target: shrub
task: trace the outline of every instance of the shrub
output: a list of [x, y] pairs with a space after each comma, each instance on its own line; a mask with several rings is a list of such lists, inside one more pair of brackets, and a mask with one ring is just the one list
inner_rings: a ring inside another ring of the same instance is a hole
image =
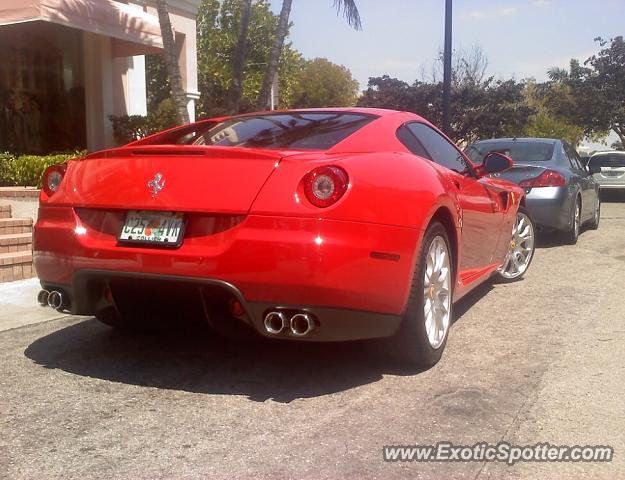
[[9, 153], [0, 153], [0, 187], [9, 186], [13, 186], [14, 180], [13, 165], [15, 160], [15, 156]]
[[109, 119], [112, 123], [113, 131], [115, 139], [118, 144], [123, 145], [157, 132], [176, 126], [177, 122], [175, 106], [171, 99], [164, 99], [158, 106], [155, 111], [150, 113], [146, 116], [135, 115], [109, 116]]
[[76, 152], [72, 153], [58, 154], [44, 156], [26, 155], [15, 157], [9, 154], [0, 154], [0, 186], [36, 186], [40, 188], [42, 185], [42, 177], [45, 169], [54, 164], [59, 164], [71, 159], [84, 155], [84, 152]]
[[136, 115], [127, 116], [129, 115], [116, 116], [110, 115], [109, 118], [112, 123], [114, 137], [118, 144], [123, 145], [148, 135], [147, 124], [147, 117]]

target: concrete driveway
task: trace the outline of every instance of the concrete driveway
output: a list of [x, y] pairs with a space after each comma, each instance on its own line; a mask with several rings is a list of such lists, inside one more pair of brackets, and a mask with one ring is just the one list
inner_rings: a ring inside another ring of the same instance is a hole
[[[141, 335], [116, 332], [90, 318], [66, 317], [0, 332], [0, 478], [154, 479], [159, 478], [471, 478], [625, 478], [625, 203], [604, 203], [600, 230], [582, 233], [577, 246], [563, 246], [544, 241], [526, 278], [521, 283], [485, 285], [455, 308], [457, 318], [443, 359], [435, 368], [422, 372], [403, 371], [387, 363], [371, 344], [307, 345], [226, 342], [199, 331], [180, 331]], [[386, 463], [381, 459], [384, 444], [431, 444], [446, 440], [463, 445], [504, 440], [514, 444], [611, 445], [616, 451], [611, 463], [519, 463], [511, 467], [498, 463]], [[6, 325], [12, 315], [4, 306], [5, 297], [1, 302], [0, 323]]]

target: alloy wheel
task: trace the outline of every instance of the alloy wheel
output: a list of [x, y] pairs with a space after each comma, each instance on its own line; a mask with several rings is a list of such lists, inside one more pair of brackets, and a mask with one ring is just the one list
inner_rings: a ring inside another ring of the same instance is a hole
[[434, 349], [438, 349], [443, 343], [446, 337], [450, 322], [451, 302], [451, 267], [449, 250], [445, 241], [442, 236], [436, 236], [430, 244], [426, 259], [426, 266], [424, 270], [423, 293], [423, 302], [425, 329], [430, 346]]
[[530, 264], [534, 251], [535, 236], [533, 224], [526, 213], [519, 211], [517, 215], [513, 230], [508, 252], [506, 259], [499, 273], [506, 279], [514, 279], [524, 274]]
[[580, 225], [581, 221], [581, 207], [579, 201], [576, 201], [575, 208], [574, 217], [574, 221], [575, 237], [579, 236]]

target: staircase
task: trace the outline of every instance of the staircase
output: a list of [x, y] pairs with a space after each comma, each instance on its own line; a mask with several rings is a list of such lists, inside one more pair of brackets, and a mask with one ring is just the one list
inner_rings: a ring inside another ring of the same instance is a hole
[[11, 206], [4, 203], [0, 203], [0, 283], [7, 282], [35, 277], [36, 274], [32, 264], [32, 232], [33, 222], [31, 218], [11, 218]]

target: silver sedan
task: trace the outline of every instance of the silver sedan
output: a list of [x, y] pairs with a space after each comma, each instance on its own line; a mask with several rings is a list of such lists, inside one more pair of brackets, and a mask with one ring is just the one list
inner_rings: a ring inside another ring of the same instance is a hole
[[500, 152], [511, 157], [515, 164], [510, 170], [497, 175], [516, 183], [525, 188], [528, 209], [537, 228], [557, 230], [567, 244], [575, 244], [582, 225], [586, 224], [591, 229], [598, 229], [600, 217], [600, 207], [599, 184], [592, 175], [600, 170], [591, 164], [586, 168], [574, 148], [565, 141], [560, 139], [526, 138], [503, 138], [479, 141], [467, 148], [466, 152], [474, 162], [480, 163], [489, 152]]
[[625, 191], [625, 151], [607, 151], [603, 152], [598, 152], [592, 155], [589, 161], [589, 167], [596, 171], [598, 168], [600, 171], [594, 175], [595, 180], [597, 181], [602, 189], [609, 190], [617, 189], [615, 190]]

